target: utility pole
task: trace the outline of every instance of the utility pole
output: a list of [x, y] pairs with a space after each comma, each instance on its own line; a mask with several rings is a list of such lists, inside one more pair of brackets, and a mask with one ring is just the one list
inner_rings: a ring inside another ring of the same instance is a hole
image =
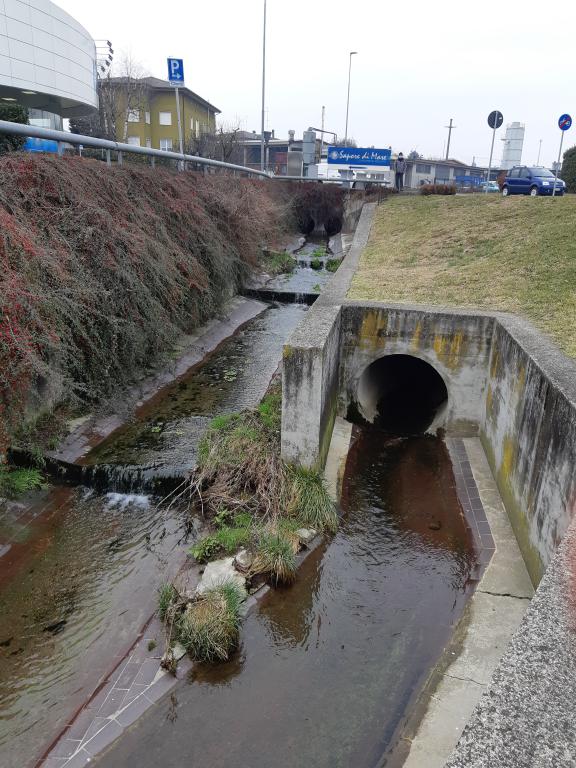
[[261, 170], [265, 171], [265, 140], [264, 136], [265, 124], [265, 76], [266, 54], [266, 24], [267, 0], [264, 0], [263, 15], [263, 37], [262, 60], [262, 103], [261, 126], [261, 141], [260, 148], [261, 152], [260, 163]]
[[352, 56], [358, 53], [354, 51], [349, 53], [349, 71], [348, 78], [347, 99], [346, 116], [345, 133], [344, 146], [347, 146], [348, 134], [348, 124], [349, 112], [350, 90], [351, 72], [351, 68]]
[[536, 165], [538, 168], [540, 161], [541, 150], [542, 144], [543, 139], [540, 139], [539, 142], [539, 147], [537, 161]]
[[453, 129], [457, 127], [453, 125], [453, 118], [450, 118], [450, 121], [448, 126], [444, 127], [448, 129], [448, 137], [446, 149], [446, 154], [445, 159], [447, 160], [449, 159], [449, 155], [451, 139], [451, 134]]
[[320, 163], [322, 160], [323, 146], [324, 140], [324, 136], [325, 114], [325, 106], [322, 106], [321, 128], [321, 137], [320, 158]]

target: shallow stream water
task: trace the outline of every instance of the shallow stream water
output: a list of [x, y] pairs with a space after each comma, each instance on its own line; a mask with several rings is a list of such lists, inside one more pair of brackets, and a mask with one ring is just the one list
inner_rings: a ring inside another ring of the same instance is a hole
[[[100, 495], [82, 489], [56, 488], [20, 522], [0, 515], [0, 542], [11, 541], [0, 557], [0, 767], [25, 768], [39, 756], [115, 663], [126, 653], [156, 606], [156, 590], [186, 552], [186, 531], [181, 514], [173, 507], [169, 513], [159, 511], [152, 500], [146, 495], [111, 493]], [[197, 444], [207, 423], [213, 416], [259, 403], [280, 360], [283, 342], [306, 311], [306, 306], [282, 305], [270, 307], [224, 342], [203, 362], [142, 406], [135, 420], [116, 432], [88, 457], [88, 462], [108, 462], [122, 473], [126, 464], [144, 467], [139, 478], [155, 472], [184, 472], [194, 466]]]
[[98, 764], [105, 768], [200, 765], [216, 768], [371, 768], [385, 764], [417, 693], [448, 640], [471, 590], [470, 577], [476, 558], [457, 496], [449, 454], [443, 442], [437, 437], [390, 439], [374, 431], [359, 433], [349, 455], [343, 489], [341, 527], [336, 535], [307, 558], [292, 587], [271, 592], [244, 622], [241, 647], [231, 662], [213, 667], [196, 666], [189, 680], [180, 683], [173, 694], [142, 717]]

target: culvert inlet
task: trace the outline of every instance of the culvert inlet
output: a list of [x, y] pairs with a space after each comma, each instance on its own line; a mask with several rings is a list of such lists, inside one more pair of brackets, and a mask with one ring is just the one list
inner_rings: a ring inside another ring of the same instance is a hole
[[351, 421], [368, 422], [391, 434], [402, 435], [413, 435], [425, 432], [432, 424], [447, 402], [448, 394], [444, 381], [440, 375], [431, 365], [417, 357], [399, 354], [382, 357], [370, 364], [363, 372], [360, 378], [357, 391], [357, 402], [350, 407], [348, 417]]

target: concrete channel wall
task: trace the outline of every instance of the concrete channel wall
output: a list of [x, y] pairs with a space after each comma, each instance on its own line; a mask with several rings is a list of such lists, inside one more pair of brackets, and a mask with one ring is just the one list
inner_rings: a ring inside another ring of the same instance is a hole
[[544, 570], [551, 560], [576, 511], [576, 367], [573, 361], [567, 359], [546, 339], [521, 321], [504, 316], [495, 323], [480, 434], [489, 461], [533, 582], [538, 584]]

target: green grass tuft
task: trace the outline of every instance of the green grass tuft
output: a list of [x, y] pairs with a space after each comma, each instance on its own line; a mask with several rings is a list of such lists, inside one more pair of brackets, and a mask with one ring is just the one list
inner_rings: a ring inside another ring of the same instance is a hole
[[247, 545], [251, 539], [252, 517], [249, 513], [239, 513], [233, 516], [231, 525], [220, 523], [216, 532], [205, 537], [197, 542], [190, 550], [191, 554], [200, 562], [206, 562], [216, 555], [225, 554], [233, 554], [242, 547]]
[[177, 592], [173, 585], [169, 583], [165, 583], [160, 586], [158, 590], [158, 611], [161, 621], [165, 621], [171, 608], [175, 603], [177, 599]]
[[244, 596], [239, 587], [231, 582], [226, 582], [210, 590], [189, 605], [178, 621], [177, 632], [179, 641], [195, 660], [210, 662], [227, 660], [233, 650], [237, 647], [240, 627], [240, 609]]
[[336, 531], [338, 527], [338, 516], [336, 508], [327, 491], [324, 480], [320, 473], [315, 470], [292, 465], [289, 470], [292, 498], [291, 505], [295, 515], [303, 524], [316, 530]]
[[342, 261], [341, 259], [328, 259], [326, 263], [325, 268], [328, 272], [335, 273], [338, 269]]
[[5, 496], [9, 498], [16, 498], [30, 491], [45, 488], [45, 483], [41, 471], [36, 468], [11, 468], [4, 465], [0, 465], [0, 496]]
[[322, 261], [318, 258], [313, 258], [310, 262], [310, 267], [314, 270], [318, 271], [322, 269]]
[[296, 262], [292, 255], [284, 251], [283, 252], [269, 251], [263, 255], [261, 261], [262, 266], [269, 274], [276, 275], [286, 273], [291, 273], [296, 267]]
[[254, 572], [270, 574], [275, 583], [288, 583], [294, 580], [297, 566], [293, 542], [284, 534], [279, 531], [273, 533], [263, 532], [258, 542], [253, 568]]

